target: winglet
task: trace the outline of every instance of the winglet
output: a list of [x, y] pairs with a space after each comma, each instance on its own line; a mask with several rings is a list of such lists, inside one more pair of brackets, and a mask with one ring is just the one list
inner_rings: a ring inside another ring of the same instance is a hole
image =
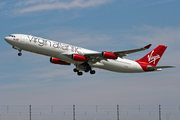
[[148, 45], [143, 48], [148, 49], [149, 49], [152, 44], [148, 44]]

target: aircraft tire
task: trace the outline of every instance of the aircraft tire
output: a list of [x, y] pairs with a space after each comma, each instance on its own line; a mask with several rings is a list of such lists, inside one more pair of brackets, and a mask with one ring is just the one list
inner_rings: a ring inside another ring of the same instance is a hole
[[96, 73], [95, 70], [91, 70], [90, 73], [91, 74], [95, 74]]
[[78, 77], [79, 76], [83, 75], [83, 72], [77, 72]]
[[89, 70], [84, 70], [85, 72], [89, 72]]
[[86, 68], [87, 71], [90, 71], [91, 69], [90, 65], [89, 67], [88, 65]]
[[18, 53], [18, 56], [22, 56], [22, 53]]
[[75, 68], [72, 70], [75, 72], [80, 72]]

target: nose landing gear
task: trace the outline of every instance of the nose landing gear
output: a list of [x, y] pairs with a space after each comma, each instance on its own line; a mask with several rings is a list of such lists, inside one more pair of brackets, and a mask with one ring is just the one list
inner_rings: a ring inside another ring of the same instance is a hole
[[15, 46], [12, 46], [12, 48], [18, 50], [19, 51], [18, 56], [22, 56], [21, 50], [22, 51], [21, 49]]
[[19, 50], [18, 56], [22, 56], [21, 50]]

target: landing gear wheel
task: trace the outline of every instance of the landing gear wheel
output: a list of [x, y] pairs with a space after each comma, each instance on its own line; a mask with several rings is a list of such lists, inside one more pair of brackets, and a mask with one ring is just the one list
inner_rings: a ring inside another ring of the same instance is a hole
[[90, 73], [91, 74], [95, 74], [96, 73], [95, 70], [91, 70]]
[[21, 51], [23, 50], [18, 49], [19, 53], [18, 52], [18, 56], [22, 56], [22, 55]]
[[18, 53], [18, 56], [22, 56], [22, 53]]
[[79, 76], [83, 75], [83, 72], [77, 72], [78, 77]]
[[91, 71], [91, 67], [89, 66], [88, 65], [84, 71], [87, 72]]
[[89, 70], [84, 70], [85, 72], [89, 72]]
[[79, 72], [79, 69], [78, 71], [75, 67], [73, 70], [75, 72]]
[[89, 67], [88, 65], [86, 68], [87, 71], [90, 71], [91, 69], [90, 65]]

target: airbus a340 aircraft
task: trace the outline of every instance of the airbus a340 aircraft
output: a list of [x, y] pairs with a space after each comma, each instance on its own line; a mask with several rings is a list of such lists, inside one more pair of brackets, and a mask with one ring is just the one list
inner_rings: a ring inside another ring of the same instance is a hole
[[136, 60], [129, 60], [122, 57], [126, 56], [128, 54], [148, 49], [152, 45], [150, 44], [142, 48], [120, 51], [106, 51], [98, 52], [66, 44], [49, 40], [29, 35], [21, 34], [12, 34], [4, 38], [13, 48], [19, 51], [18, 55], [20, 56], [22, 55], [21, 51], [23, 50], [31, 52], [48, 56], [50, 56], [50, 62], [55, 64], [66, 65], [74, 64], [77, 67], [72, 71], [76, 72], [79, 76], [83, 74], [83, 70], [85, 72], [90, 72], [90, 74], [95, 74], [95, 70], [91, 69], [94, 68], [98, 68], [107, 70], [115, 72], [130, 73], [136, 73], [154, 71], [159, 71], [163, 69], [164, 68], [171, 68], [174, 66], [156, 66], [157, 64], [167, 47], [168, 46], [160, 45], [156, 47], [156, 48], [146, 55], [140, 59]]

